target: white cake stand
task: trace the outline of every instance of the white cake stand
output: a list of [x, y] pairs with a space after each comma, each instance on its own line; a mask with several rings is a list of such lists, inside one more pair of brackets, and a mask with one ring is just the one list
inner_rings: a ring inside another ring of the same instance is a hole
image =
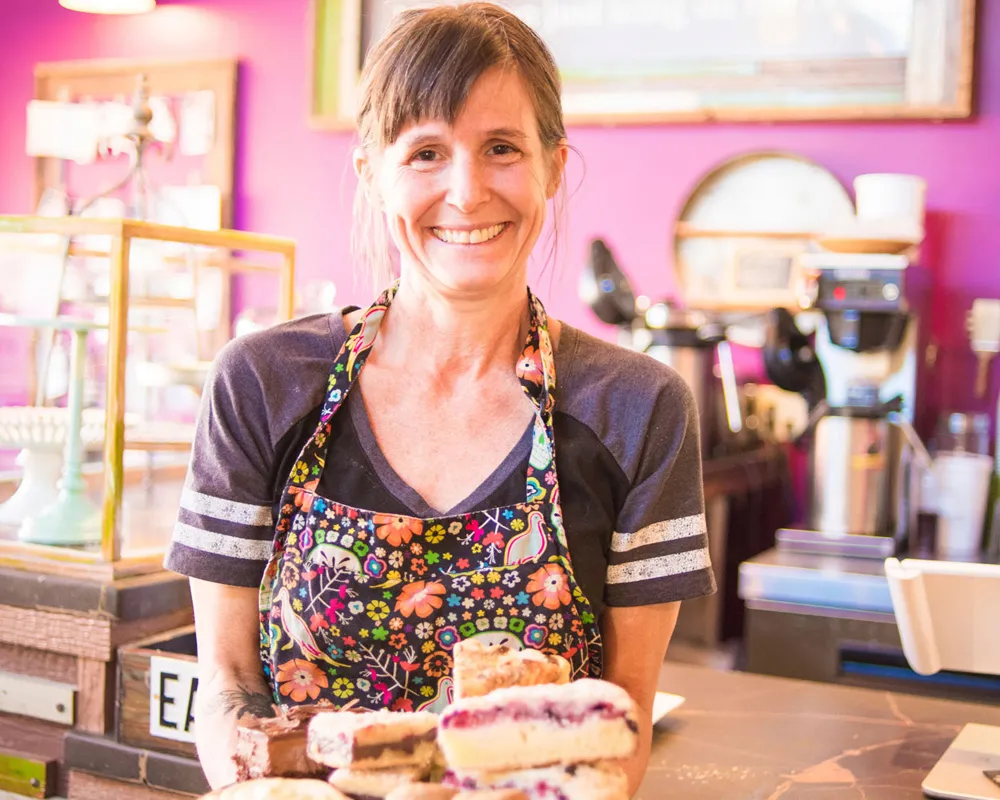
[[[57, 495], [59, 478], [62, 474], [67, 435], [70, 429], [68, 409], [62, 408], [38, 407], [9, 407], [0, 407], [0, 449], [18, 450], [17, 464], [22, 468], [22, 476], [18, 488], [8, 500], [0, 504], [0, 525], [18, 527], [27, 518], [51, 503]], [[100, 409], [85, 409], [82, 413], [80, 436], [82, 449], [88, 451], [102, 446], [104, 439], [104, 412]]]
[[[20, 497], [13, 510], [20, 508], [23, 515], [17, 536], [21, 541], [42, 544], [76, 546], [99, 542], [101, 537], [101, 517], [99, 508], [88, 498], [82, 474], [84, 413], [83, 402], [87, 337], [90, 331], [108, 327], [91, 321], [67, 318], [40, 319], [0, 313], [0, 326], [64, 330], [71, 332], [73, 341], [70, 363], [70, 379], [67, 408], [61, 411], [65, 424], [62, 467], [56, 491], [49, 484], [45, 487], [47, 496], [43, 499], [38, 481], [53, 468], [50, 461], [46, 470], [36, 469], [29, 491], [38, 493], [31, 497], [31, 504]], [[26, 468], [33, 458], [29, 456], [24, 459]], [[103, 442], [103, 423], [101, 437]]]

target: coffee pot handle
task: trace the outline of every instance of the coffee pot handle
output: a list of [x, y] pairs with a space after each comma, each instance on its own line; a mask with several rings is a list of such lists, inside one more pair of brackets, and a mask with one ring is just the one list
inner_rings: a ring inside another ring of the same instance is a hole
[[932, 465], [932, 457], [916, 431], [906, 418], [898, 411], [892, 411], [887, 416], [888, 421], [895, 426], [900, 429], [907, 443], [911, 447], [918, 466], [922, 469], [930, 469]]

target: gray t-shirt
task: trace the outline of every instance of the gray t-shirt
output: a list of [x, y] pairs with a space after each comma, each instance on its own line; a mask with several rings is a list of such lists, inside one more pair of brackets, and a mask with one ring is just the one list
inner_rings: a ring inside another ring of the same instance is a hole
[[[556, 459], [564, 521], [574, 572], [598, 616], [605, 606], [633, 606], [689, 599], [714, 592], [715, 583], [708, 556], [696, 409], [691, 392], [676, 371], [647, 356], [605, 342], [564, 324], [555, 355], [557, 384], [554, 423]], [[241, 586], [258, 586], [273, 545], [274, 527], [286, 479], [302, 447], [315, 428], [324, 399], [329, 371], [346, 335], [340, 314], [309, 316], [234, 340], [219, 354], [206, 387], [179, 515], [165, 563], [167, 568], [203, 580]], [[390, 468], [376, 441], [360, 394], [353, 391], [335, 417], [319, 494], [346, 506], [426, 518], [523, 503], [531, 436], [530, 425], [517, 446], [477, 490], [453, 509], [434, 510]]]

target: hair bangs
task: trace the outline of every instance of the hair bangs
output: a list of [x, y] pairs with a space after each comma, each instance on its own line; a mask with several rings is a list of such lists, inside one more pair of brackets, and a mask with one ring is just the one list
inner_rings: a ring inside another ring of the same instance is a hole
[[437, 24], [427, 25], [411, 39], [407, 48], [387, 55], [390, 61], [382, 73], [386, 78], [381, 86], [372, 86], [372, 102], [378, 113], [377, 147], [383, 148], [392, 144], [406, 127], [421, 120], [438, 119], [453, 125], [479, 76], [494, 67], [512, 64], [511, 54], [492, 26], [475, 25], [467, 18], [442, 15]]

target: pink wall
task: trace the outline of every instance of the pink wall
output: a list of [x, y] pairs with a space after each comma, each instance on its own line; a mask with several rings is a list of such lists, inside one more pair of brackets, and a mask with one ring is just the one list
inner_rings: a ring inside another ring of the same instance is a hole
[[[640, 292], [656, 297], [672, 293], [670, 228], [691, 186], [712, 166], [738, 152], [766, 148], [795, 150], [830, 168], [847, 186], [858, 173], [877, 171], [913, 172], [927, 178], [930, 239], [926, 252], [934, 289], [928, 331], [942, 350], [937, 366], [924, 382], [925, 417], [938, 407], [976, 408], [970, 394], [975, 366], [964, 336], [962, 317], [974, 295], [1000, 296], [1000, 3], [980, 0], [978, 114], [974, 121], [957, 123], [714, 125], [572, 130], [569, 137], [584, 159], [587, 175], [571, 202], [562, 264], [538, 284], [555, 315], [598, 333], [601, 327], [575, 296], [576, 276], [590, 238], [599, 234], [609, 241]], [[39, 61], [102, 57], [159, 58], [238, 56], [242, 59], [235, 220], [238, 227], [291, 236], [298, 241], [302, 281], [328, 276], [338, 283], [340, 300], [361, 302], [371, 294], [364, 279], [354, 279], [349, 259], [348, 236], [354, 180], [348, 167], [352, 135], [311, 131], [307, 125], [308, 67], [307, 0], [163, 0], [154, 14], [129, 18], [104, 18], [65, 11], [53, 0], [0, 0], [0, 27], [6, 47], [0, 63], [0, 212], [28, 212], [32, 166], [24, 154], [24, 105], [32, 94], [32, 65]], [[579, 160], [571, 156], [573, 185], [583, 173]]]

